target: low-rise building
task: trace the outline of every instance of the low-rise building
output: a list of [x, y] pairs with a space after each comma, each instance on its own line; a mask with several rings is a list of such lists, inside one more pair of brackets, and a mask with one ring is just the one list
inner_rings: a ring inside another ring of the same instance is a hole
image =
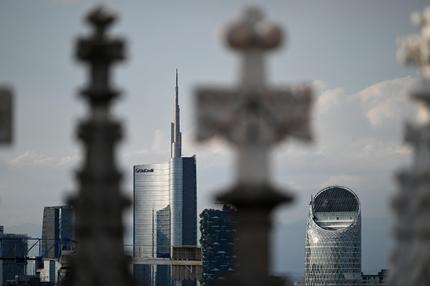
[[4, 233], [4, 229], [5, 228], [1, 227], [0, 236], [0, 257], [2, 258], [0, 261], [0, 286], [5, 285], [7, 281], [14, 281], [16, 278], [16, 276], [24, 276], [26, 273], [26, 260], [28, 245], [28, 238], [26, 235], [18, 234], [10, 234]]
[[365, 286], [385, 286], [386, 284], [387, 271], [386, 269], [382, 269], [382, 270], [377, 273], [379, 274], [362, 274], [362, 285]]

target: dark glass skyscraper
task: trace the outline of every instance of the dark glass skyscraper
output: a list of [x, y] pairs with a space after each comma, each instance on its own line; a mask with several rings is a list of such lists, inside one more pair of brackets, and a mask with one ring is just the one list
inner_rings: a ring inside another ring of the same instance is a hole
[[67, 206], [54, 206], [52, 207], [45, 207], [43, 212], [42, 235], [42, 242], [41, 255], [45, 258], [60, 258], [62, 250], [72, 250], [73, 246], [74, 233], [73, 228], [73, 212], [71, 208]]
[[201, 236], [200, 241], [202, 252], [203, 281], [205, 286], [211, 286], [216, 285], [217, 280], [221, 279], [226, 274], [234, 270], [234, 250], [235, 232], [236, 230], [233, 218], [235, 211], [232, 207], [224, 206], [222, 210], [206, 209], [200, 214], [200, 228]]
[[16, 258], [14, 259], [4, 260], [0, 260], [0, 285], [4, 285], [7, 281], [11, 280], [15, 280], [16, 275], [22, 276], [26, 274], [26, 262], [25, 257], [27, 256], [28, 242], [28, 238], [26, 235], [16, 234], [6, 234], [0, 231], [0, 256], [7, 258]]
[[[174, 107], [174, 119], [171, 125], [171, 157], [169, 161], [164, 163], [135, 165], [133, 169], [134, 178], [133, 195], [133, 255], [138, 258], [145, 259], [171, 259], [172, 246], [197, 246], [196, 201], [196, 161], [195, 156], [189, 157], [182, 157], [182, 135], [180, 129], [180, 113], [178, 93], [178, 79], [176, 73], [176, 81]], [[134, 271], [135, 278], [139, 285], [154, 285], [167, 286], [171, 284], [170, 265], [134, 264]]]
[[56, 240], [59, 239], [59, 211], [57, 207], [45, 207], [43, 212], [42, 231], [42, 257], [49, 258], [55, 258], [59, 256], [59, 246]]
[[322, 190], [311, 200], [306, 234], [305, 249], [305, 286], [321, 286], [325, 285], [338, 286], [357, 286], [361, 285], [361, 213], [359, 199], [350, 189], [338, 186], [331, 186]]

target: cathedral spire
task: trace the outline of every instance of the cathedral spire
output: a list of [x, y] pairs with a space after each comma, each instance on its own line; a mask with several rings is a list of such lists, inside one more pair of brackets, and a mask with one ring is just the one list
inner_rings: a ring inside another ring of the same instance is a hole
[[181, 141], [180, 120], [179, 95], [178, 76], [178, 71], [176, 68], [176, 80], [175, 93], [173, 122], [171, 122], [171, 158], [177, 158], [182, 156], [181, 149], [182, 139]]

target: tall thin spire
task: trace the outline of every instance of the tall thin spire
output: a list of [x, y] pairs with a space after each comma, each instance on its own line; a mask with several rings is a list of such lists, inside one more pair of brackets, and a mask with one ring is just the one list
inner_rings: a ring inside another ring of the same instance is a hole
[[175, 90], [174, 111], [174, 118], [172, 123], [171, 121], [171, 158], [178, 158], [182, 156], [181, 147], [182, 142], [181, 138], [180, 123], [180, 117], [179, 96], [178, 75], [178, 71], [176, 68], [176, 81]]
[[178, 69], [176, 69], [176, 97], [178, 94]]

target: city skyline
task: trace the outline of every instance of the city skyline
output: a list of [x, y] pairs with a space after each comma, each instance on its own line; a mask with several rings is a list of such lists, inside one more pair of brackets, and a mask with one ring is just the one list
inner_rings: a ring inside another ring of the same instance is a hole
[[[169, 153], [168, 127], [170, 115], [171, 75], [175, 68], [179, 68], [183, 77], [184, 145], [187, 153], [198, 154], [199, 210], [213, 206], [211, 197], [220, 185], [228, 185], [232, 177], [230, 152], [228, 148], [216, 142], [209, 147], [199, 147], [192, 142], [193, 130], [191, 100], [193, 88], [202, 81], [229, 83], [234, 81], [236, 64], [233, 55], [226, 53], [215, 35], [221, 24], [234, 18], [244, 4], [256, 3], [263, 7], [270, 18], [280, 22], [287, 32], [287, 47], [271, 60], [270, 71], [275, 83], [286, 82], [311, 81], [319, 92], [314, 118], [316, 141], [311, 147], [280, 147], [276, 153], [274, 176], [278, 184], [291, 186], [297, 195], [294, 208], [282, 209], [277, 214], [276, 252], [283, 254], [275, 258], [277, 271], [300, 269], [303, 258], [287, 245], [297, 245], [297, 240], [304, 237], [304, 227], [296, 234], [291, 226], [303, 225], [306, 215], [306, 206], [311, 194], [329, 184], [344, 184], [357, 191], [363, 201], [363, 227], [374, 221], [387, 225], [391, 219], [389, 201], [395, 190], [393, 172], [408, 163], [410, 150], [402, 145], [402, 121], [414, 111], [405, 95], [415, 79], [415, 71], [400, 67], [395, 60], [396, 41], [399, 36], [419, 32], [409, 24], [409, 14], [424, 7], [423, 1], [383, 1], [372, 3], [359, 1], [346, 4], [332, 0], [333, 6], [307, 1], [300, 2], [250, 1], [230, 4], [189, 1], [168, 12], [172, 4], [162, 1], [156, 4], [106, 1], [122, 15], [118, 31], [130, 39], [131, 60], [116, 73], [116, 84], [126, 91], [127, 100], [121, 103], [116, 113], [127, 120], [127, 142], [123, 145], [121, 163], [123, 171], [140, 162], [158, 162]], [[0, 45], [0, 82], [7, 82], [14, 86], [17, 96], [17, 134], [14, 146], [0, 149], [0, 213], [7, 227], [27, 223], [40, 224], [43, 205], [61, 205], [75, 187], [72, 173], [79, 163], [80, 152], [73, 137], [75, 121], [83, 110], [75, 95], [84, 74], [71, 60], [72, 38], [84, 32], [79, 19], [95, 1], [62, 1], [42, 0], [35, 3], [5, 1], [0, 4], [0, 34], [4, 40]], [[370, 246], [362, 258], [371, 269], [364, 268], [365, 272], [376, 272], [388, 258], [388, 246], [382, 246], [382, 240], [390, 239], [390, 227], [371, 229], [363, 235], [363, 243]], [[126, 183], [129, 197], [132, 189], [129, 174]], [[371, 258], [371, 253], [378, 253], [376, 260]], [[23, 16], [18, 23], [14, 14]], [[161, 53], [166, 57], [155, 56]]]

